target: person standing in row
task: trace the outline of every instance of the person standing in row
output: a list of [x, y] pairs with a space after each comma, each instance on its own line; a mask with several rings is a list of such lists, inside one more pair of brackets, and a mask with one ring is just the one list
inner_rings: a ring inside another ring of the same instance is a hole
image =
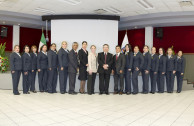
[[58, 56], [59, 70], [59, 77], [60, 89], [60, 93], [63, 94], [67, 93], [66, 90], [67, 80], [68, 74], [68, 70], [69, 58], [68, 56], [69, 50], [67, 50], [67, 42], [65, 41], [63, 41], [61, 47], [58, 52]]
[[165, 82], [164, 81], [166, 70], [166, 61], [165, 50], [163, 48], [159, 48], [159, 63], [158, 72], [157, 81], [158, 93], [164, 93], [164, 86]]
[[127, 95], [131, 94], [131, 74], [133, 59], [133, 54], [131, 49], [131, 45], [130, 44], [126, 44], [125, 46], [125, 50], [124, 54], [125, 54], [126, 63], [124, 71], [125, 81], [125, 92]]
[[151, 65], [151, 56], [149, 52], [149, 48], [146, 44], [143, 49], [143, 53], [144, 51], [143, 55], [144, 59], [144, 63], [141, 71], [142, 75], [143, 85], [143, 92], [141, 93], [146, 94], [148, 94], [149, 90], [149, 77]]
[[104, 92], [107, 95], [109, 95], [109, 90], [108, 92], [109, 86], [110, 76], [112, 68], [111, 69], [113, 61], [113, 55], [107, 51], [109, 51], [109, 46], [108, 44], [104, 44], [103, 47], [103, 52], [99, 53], [98, 56], [98, 60], [99, 68], [98, 66], [99, 80], [99, 86], [100, 94], [101, 96]]
[[37, 68], [37, 48], [34, 44], [31, 48], [31, 53], [30, 54], [32, 61], [32, 69], [31, 80], [30, 91], [34, 93], [37, 93], [35, 89], [35, 83]]
[[[126, 59], [125, 61], [125, 55], [121, 53], [121, 48], [118, 44], [115, 49], [116, 49], [116, 53], [113, 57], [113, 65], [112, 69], [113, 67], [114, 79], [114, 94], [118, 94], [118, 92], [120, 96], [121, 95], [123, 94], [124, 84], [124, 71]], [[119, 89], [118, 90], [118, 85], [121, 88]], [[118, 84], [119, 82], [120, 86]]]
[[30, 94], [29, 89], [30, 86], [32, 81], [31, 82], [32, 72], [32, 59], [29, 53], [30, 49], [28, 45], [25, 45], [24, 48], [24, 54], [22, 56], [22, 64], [23, 72], [22, 70], [23, 80], [23, 85], [22, 83], [23, 87], [23, 94]]
[[87, 74], [88, 58], [88, 51], [86, 50], [87, 48], [87, 42], [85, 41], [82, 42], [82, 47], [78, 52], [79, 62], [80, 60], [79, 69], [79, 74], [78, 78], [80, 81], [80, 90], [79, 90], [81, 94], [84, 94], [85, 92], [85, 85], [87, 78]]
[[181, 51], [178, 52], [177, 61], [177, 69], [176, 73], [177, 79], [177, 93], [180, 93], [182, 90], [183, 79], [185, 67], [185, 62], [186, 64], [185, 58], [183, 56], [183, 52]]
[[98, 57], [96, 53], [96, 47], [97, 46], [93, 45], [90, 47], [91, 51], [88, 56], [88, 65], [87, 69], [88, 73], [87, 90], [88, 94], [90, 95], [94, 94], [94, 90], [96, 75], [98, 67], [98, 62], [97, 58], [98, 60], [97, 56]]
[[38, 53], [37, 60], [38, 77], [39, 81], [39, 88], [40, 92], [48, 92], [47, 84], [48, 74], [47, 76], [48, 72], [48, 62], [47, 51], [47, 47], [48, 46], [44, 45], [40, 48], [40, 52]]
[[173, 93], [174, 85], [174, 80], [176, 72], [177, 67], [177, 63], [176, 56], [173, 55], [173, 51], [172, 48], [168, 48], [167, 53], [167, 57], [166, 72], [166, 77], [167, 91], [169, 93]]
[[151, 92], [150, 93], [154, 94], [156, 91], [156, 85], [158, 72], [159, 60], [158, 55], [156, 55], [156, 49], [157, 48], [153, 47], [151, 49], [151, 68], [150, 72], [151, 84]]
[[139, 52], [139, 47], [137, 46], [135, 46], [134, 49], [133, 61], [132, 70], [132, 78], [133, 92], [134, 96], [136, 93], [137, 95], [139, 91], [138, 88], [138, 76], [142, 68], [144, 63], [144, 59], [142, 54], [143, 53]]
[[22, 59], [20, 54], [19, 53], [20, 49], [19, 45], [15, 45], [14, 47], [14, 51], [10, 56], [10, 67], [12, 76], [13, 92], [14, 95], [20, 95], [19, 91], [18, 90], [18, 85], [19, 83], [22, 70]]
[[56, 45], [55, 43], [52, 43], [50, 47], [50, 50], [48, 52], [48, 56], [47, 54], [48, 58], [48, 83], [47, 81], [48, 85], [48, 93], [57, 93], [56, 88], [57, 84], [58, 72], [57, 70], [58, 66], [58, 58], [57, 54]]
[[69, 56], [69, 63], [68, 67], [69, 79], [69, 94], [76, 95], [77, 93], [76, 91], [75, 93], [75, 88], [76, 78], [77, 70], [79, 66], [78, 59], [78, 52], [77, 54], [78, 43], [76, 42], [75, 41], [72, 45], [72, 49], [69, 53], [68, 58]]

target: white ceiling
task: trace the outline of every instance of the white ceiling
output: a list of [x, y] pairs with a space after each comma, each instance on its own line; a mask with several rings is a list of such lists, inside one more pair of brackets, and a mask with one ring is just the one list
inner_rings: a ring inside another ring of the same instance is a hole
[[[146, 9], [138, 4], [137, 0], [74, 0], [76, 1], [80, 1], [80, 3], [76, 5], [72, 5], [68, 4], [62, 0], [0, 0], [0, 24], [15, 25], [19, 24], [24, 27], [40, 28], [45, 27], [45, 23], [41, 19], [41, 15], [59, 14], [95, 14], [94, 10], [100, 9], [104, 9], [112, 7], [123, 12], [117, 14], [109, 12], [103, 13], [109, 15], [118, 15], [122, 18], [119, 24], [119, 29], [131, 29], [135, 27], [142, 28], [148, 26], [152, 26], [156, 27], [161, 26], [177, 26], [190, 25], [194, 25], [194, 6], [189, 6], [181, 7], [179, 3], [181, 1], [186, 1], [184, 0], [146, 0], [153, 5], [154, 9]], [[38, 8], [44, 9], [51, 12], [46, 12], [46, 13], [42, 12], [34, 11]], [[190, 0], [193, 4], [194, 4], [194, 0]]]
[[[0, 10], [16, 12], [37, 15], [41, 16], [47, 14], [34, 11], [37, 7], [43, 8], [55, 12], [55, 14], [94, 14], [94, 10], [99, 9], [106, 8], [111, 6], [122, 11], [123, 12], [119, 14], [121, 17], [135, 16], [136, 15], [153, 13], [164, 12], [186, 11], [194, 11], [194, 6], [188, 7], [180, 7], [179, 2], [181, 0], [146, 0], [154, 6], [154, 9], [147, 10], [139, 5], [137, 4], [137, 0], [79, 0], [82, 2], [79, 4], [75, 5], [71, 5], [66, 3], [61, 0], [0, 0], [0, 1], [4, 1], [0, 3]], [[105, 13], [108, 14], [113, 14], [111, 13]]]

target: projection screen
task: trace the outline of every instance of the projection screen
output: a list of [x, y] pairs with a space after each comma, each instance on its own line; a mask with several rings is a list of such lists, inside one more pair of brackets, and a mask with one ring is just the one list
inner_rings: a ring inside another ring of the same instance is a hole
[[115, 53], [115, 47], [118, 43], [118, 21], [114, 20], [107, 20], [87, 19], [61, 19], [59, 20], [51, 20], [51, 43], [55, 43], [57, 44], [57, 48], [58, 50], [61, 46], [61, 42], [63, 41], [67, 41], [68, 43], [68, 49], [70, 50], [72, 47], [72, 43], [74, 42], [78, 42], [79, 44], [79, 48], [80, 50], [81, 46], [82, 41], [87, 41], [88, 43], [88, 50], [90, 53], [90, 46], [92, 45], [96, 45], [97, 49], [97, 52], [101, 52], [103, 44], [109, 44], [111, 53]]

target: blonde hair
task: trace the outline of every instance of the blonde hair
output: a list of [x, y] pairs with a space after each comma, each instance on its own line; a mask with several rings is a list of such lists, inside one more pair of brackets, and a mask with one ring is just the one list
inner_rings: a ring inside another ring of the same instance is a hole
[[67, 42], [65, 41], [64, 40], [61, 44], [61, 46], [65, 43], [67, 46]]
[[90, 49], [93, 47], [97, 48], [96, 47], [95, 45], [91, 45]]
[[20, 45], [16, 45], [15, 44], [14, 49], [17, 47], [21, 48], [18, 46]]

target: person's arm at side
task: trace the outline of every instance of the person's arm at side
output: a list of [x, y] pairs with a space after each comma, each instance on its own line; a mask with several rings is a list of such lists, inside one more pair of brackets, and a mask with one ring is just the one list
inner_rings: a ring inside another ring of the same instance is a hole
[[82, 63], [85, 67], [87, 63], [84, 59], [83, 56], [83, 52], [81, 50], [78, 52], [80, 63], [81, 65]]
[[113, 60], [113, 56], [114, 55], [110, 54], [111, 58], [110, 56], [110, 60], [108, 64], [108, 68], [109, 66], [111, 70], [112, 68]]
[[159, 63], [159, 59], [157, 55], [156, 58], [156, 65], [155, 72], [158, 72]]
[[104, 63], [103, 65], [103, 61], [101, 53], [99, 53], [98, 56], [98, 63], [100, 67], [103, 67]]
[[137, 69], [141, 70], [142, 68], [144, 63], [144, 59], [142, 54], [140, 54], [140, 60], [141, 64], [140, 62], [140, 68]]
[[69, 54], [69, 64], [73, 64], [71, 65], [76, 69], [77, 69], [77, 65], [76, 65], [74, 60], [73, 51], [70, 51]]
[[10, 64], [11, 72], [14, 73], [15, 71], [14, 58], [14, 54], [12, 53], [10, 57]]
[[151, 67], [151, 56], [152, 55], [148, 54], [148, 60], [147, 71], [150, 71]]
[[181, 73], [183, 76], [185, 68], [186, 64], [186, 61], [184, 57], [182, 58], [183, 60], [181, 68]]
[[130, 53], [129, 58], [129, 63], [128, 70], [131, 70], [132, 69], [133, 59], [133, 53]]
[[50, 71], [52, 67], [52, 56], [51, 51], [48, 51], [48, 56], [47, 54], [48, 60], [48, 67]]
[[175, 74], [177, 69], [177, 58], [175, 56], [174, 61], [174, 65], [173, 74]]
[[163, 67], [162, 74], [165, 74], [166, 70], [167, 60], [166, 56], [163, 56]]
[[126, 59], [124, 54], [122, 57], [122, 62], [121, 67], [122, 72], [123, 74], [124, 70], [126, 63]]
[[40, 73], [41, 70], [41, 63], [40, 65], [41, 55], [39, 51], [39, 54], [37, 56], [37, 68]]

